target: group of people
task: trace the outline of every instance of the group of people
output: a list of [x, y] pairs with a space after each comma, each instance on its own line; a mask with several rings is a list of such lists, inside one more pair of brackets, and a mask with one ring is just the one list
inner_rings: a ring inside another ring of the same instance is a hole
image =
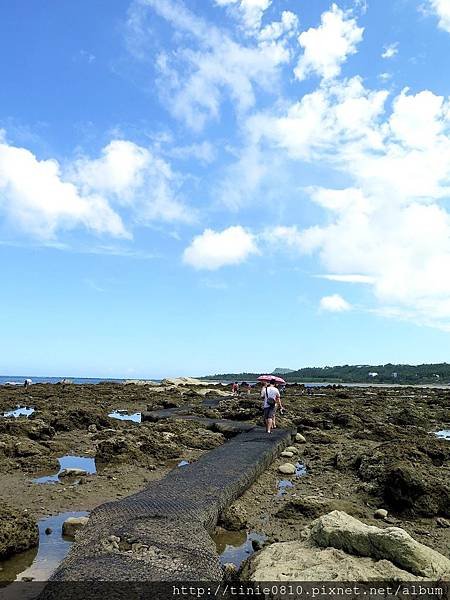
[[239, 384], [239, 383], [235, 381], [232, 385], [232, 392], [234, 396], [240, 396], [241, 394], [242, 393], [246, 391], [247, 395], [250, 395], [252, 386], [251, 385], [251, 384], [244, 381], [243, 382]]

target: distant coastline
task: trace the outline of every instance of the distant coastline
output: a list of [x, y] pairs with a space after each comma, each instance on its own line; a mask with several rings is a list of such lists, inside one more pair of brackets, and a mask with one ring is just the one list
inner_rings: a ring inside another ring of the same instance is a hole
[[[423, 385], [441, 387], [450, 386], [450, 363], [435, 363], [416, 365], [409, 365], [388, 363], [384, 365], [351, 365], [301, 368], [296, 370], [275, 368], [271, 374], [281, 376], [289, 383], [296, 383], [308, 385], [395, 385]], [[33, 383], [46, 383], [55, 384], [64, 381], [75, 384], [122, 383], [130, 381], [130, 378], [80, 377], [61, 376], [61, 377], [27, 375], [0, 375], [0, 384], [22, 385], [25, 379], [31, 379]], [[238, 373], [222, 373], [210, 375], [197, 376], [197, 378], [207, 381], [226, 382], [239, 381], [255, 382], [262, 372], [242, 372]], [[157, 384], [162, 379], [150, 378], [131, 378], [137, 381], [151, 380]]]
[[[399, 385], [432, 385], [443, 386], [450, 385], [450, 363], [436, 363], [416, 365], [395, 364], [389, 363], [384, 365], [351, 365], [301, 368], [297, 370], [276, 368], [272, 373], [282, 377], [289, 383], [367, 384], [372, 385], [376, 384]], [[221, 381], [249, 381], [256, 380], [260, 373], [241, 372], [243, 373], [226, 373], [203, 376], [201, 379]]]

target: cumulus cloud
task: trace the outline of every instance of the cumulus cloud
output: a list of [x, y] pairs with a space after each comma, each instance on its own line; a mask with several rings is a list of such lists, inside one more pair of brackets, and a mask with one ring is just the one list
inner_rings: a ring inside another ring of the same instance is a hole
[[300, 45], [304, 50], [294, 71], [296, 77], [300, 80], [306, 79], [311, 74], [315, 73], [325, 79], [330, 79], [339, 75], [342, 65], [350, 55], [355, 54], [357, 45], [362, 39], [364, 29], [359, 27], [355, 19], [351, 17], [351, 14], [340, 9], [336, 4], [332, 4], [331, 9], [322, 14], [320, 26], [301, 33], [298, 39]]
[[292, 158], [310, 160], [329, 155], [332, 159], [336, 154], [336, 147], [341, 147], [340, 158], [351, 151], [360, 153], [364, 148], [378, 150], [383, 148], [383, 132], [377, 128], [377, 122], [383, 111], [388, 92], [383, 90], [372, 91], [365, 88], [360, 77], [355, 77], [344, 81], [323, 82], [316, 90], [303, 96], [301, 100], [291, 105], [284, 115], [276, 116], [272, 113], [259, 113], [250, 118], [247, 125], [254, 139], [268, 139], [279, 148], [285, 150]]
[[120, 237], [131, 237], [130, 228], [135, 223], [146, 224], [153, 220], [191, 222], [196, 216], [177, 196], [178, 181], [169, 164], [149, 150], [126, 140], [114, 140], [101, 150], [100, 158], [81, 157], [67, 161], [62, 165], [54, 159], [40, 160], [27, 149], [8, 144], [3, 133], [0, 137], [0, 209], [13, 225], [39, 238], [54, 238], [58, 230], [71, 229], [81, 227], [100, 233]]
[[229, 265], [235, 265], [241, 263], [247, 259], [250, 255], [258, 253], [255, 236], [241, 226], [232, 226], [224, 230], [218, 232], [207, 228], [203, 233], [195, 237], [191, 243], [185, 250], [183, 254], [183, 262], [197, 269], [214, 270]]
[[271, 0], [215, 0], [215, 3], [219, 6], [225, 6], [232, 7], [234, 10], [236, 15], [241, 19], [243, 28], [249, 33], [253, 33], [260, 28], [262, 17], [271, 4]]
[[270, 41], [277, 40], [282, 36], [286, 34], [292, 35], [298, 29], [298, 17], [290, 11], [283, 11], [281, 17], [281, 21], [273, 21], [266, 26], [259, 32], [258, 36], [261, 41]]
[[[271, 40], [250, 41], [246, 44], [241, 44], [223, 30], [194, 15], [184, 4], [170, 0], [141, 0], [139, 4], [134, 6], [134, 12], [129, 21], [130, 27], [139, 32], [142, 28], [142, 20], [149, 17], [143, 7], [151, 10], [169, 23], [177, 33], [178, 41], [176, 52], [161, 51], [156, 60], [156, 66], [159, 73], [159, 90], [164, 103], [175, 117], [183, 121], [193, 130], [201, 130], [208, 121], [219, 119], [222, 102], [227, 99], [231, 100], [234, 108], [239, 114], [244, 113], [254, 106], [257, 90], [270, 92], [275, 88], [278, 81], [280, 66], [288, 62], [290, 56], [289, 51], [283, 39]], [[245, 2], [238, 3], [240, 7], [257, 8], [257, 3]]]
[[444, 30], [450, 33], [450, 0], [428, 0], [429, 6], [438, 17], [439, 21], [439, 27]]
[[321, 298], [320, 303], [320, 309], [325, 311], [332, 312], [344, 312], [350, 310], [351, 306], [343, 297], [338, 294], [332, 294], [334, 295], [325, 296]]
[[450, 269], [450, 215], [444, 202], [450, 197], [450, 101], [427, 90], [413, 94], [406, 88], [394, 98], [390, 110], [386, 106], [387, 92], [366, 90], [359, 78], [323, 85], [291, 107], [284, 116], [262, 115], [254, 118], [254, 128], [263, 138], [286, 152], [292, 159], [311, 162], [318, 160], [341, 172], [353, 183], [352, 187], [338, 189], [306, 188], [311, 200], [325, 212], [328, 222], [301, 229], [294, 226], [280, 229], [278, 233], [285, 246], [301, 253], [317, 254], [330, 275], [337, 280], [371, 285], [379, 304], [392, 315], [404, 314], [418, 322], [446, 327], [450, 318], [450, 280], [442, 275]]
[[399, 46], [398, 42], [385, 46], [383, 52], [381, 56], [385, 59], [388, 59], [392, 58], [398, 54], [398, 46]]
[[59, 229], [73, 229], [77, 227], [84, 227], [98, 233], [104, 233], [118, 237], [130, 237], [120, 216], [113, 210], [104, 196], [94, 193], [84, 193], [75, 185], [63, 177], [60, 164], [55, 160], [40, 160], [27, 149], [13, 146], [0, 138], [0, 209], [12, 225], [42, 239], [53, 238]]
[[94, 159], [83, 157], [76, 160], [71, 168], [71, 179], [85, 190], [98, 192], [108, 195], [113, 203], [131, 208], [136, 221], [143, 223], [155, 220], [192, 222], [193, 214], [177, 196], [177, 178], [168, 163], [148, 149], [126, 140], [113, 140], [102, 150], [100, 158]]
[[124, 140], [112, 140], [101, 152], [101, 157], [96, 159], [80, 158], [74, 163], [75, 178], [83, 187], [113, 194], [123, 201], [128, 200], [132, 194], [143, 182], [143, 171], [147, 168], [151, 158], [148, 150], [140, 147], [132, 142]]

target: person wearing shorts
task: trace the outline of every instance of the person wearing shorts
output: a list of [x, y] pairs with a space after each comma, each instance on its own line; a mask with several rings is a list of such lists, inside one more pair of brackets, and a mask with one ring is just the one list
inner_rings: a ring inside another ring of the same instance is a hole
[[261, 397], [263, 400], [263, 407], [264, 419], [267, 433], [271, 433], [273, 426], [273, 421], [277, 404], [281, 406], [280, 398], [280, 394], [278, 390], [275, 386], [275, 381], [272, 379], [268, 385], [263, 385], [261, 393]]

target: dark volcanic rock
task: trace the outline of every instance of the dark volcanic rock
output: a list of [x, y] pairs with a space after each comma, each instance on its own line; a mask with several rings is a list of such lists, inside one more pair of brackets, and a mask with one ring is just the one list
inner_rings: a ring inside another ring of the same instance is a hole
[[374, 451], [360, 455], [355, 465], [362, 480], [371, 483], [376, 494], [380, 495], [394, 512], [407, 514], [411, 516], [447, 516], [450, 512], [450, 473], [448, 464], [450, 451], [446, 444], [434, 439], [430, 436], [423, 436], [416, 439], [406, 438], [402, 440], [380, 444]]
[[110, 422], [107, 417], [106, 417], [100, 413], [83, 409], [79, 409], [77, 410], [71, 410], [58, 415], [52, 419], [51, 426], [58, 431], [70, 431], [76, 429], [87, 429], [90, 425], [95, 424], [97, 428], [104, 428], [110, 426]]
[[120, 462], [131, 459], [137, 455], [137, 450], [125, 437], [115, 436], [100, 441], [97, 446], [96, 459], [99, 463], [105, 463]]
[[384, 498], [388, 505], [397, 511], [429, 517], [437, 515], [450, 516], [450, 486], [448, 482], [429, 470], [403, 463], [399, 463], [386, 470], [384, 486]]
[[37, 525], [34, 519], [25, 512], [12, 507], [4, 502], [0, 502], [0, 560], [9, 556], [26, 550], [37, 545], [39, 538], [39, 534]]
[[206, 450], [214, 448], [221, 445], [225, 442], [225, 437], [220, 433], [213, 432], [206, 429], [201, 428], [194, 432], [188, 431], [181, 434], [178, 439], [184, 445], [191, 448], [205, 449]]
[[288, 519], [295, 518], [301, 516], [310, 519], [314, 519], [322, 515], [335, 510], [339, 510], [356, 517], [362, 517], [366, 516], [366, 511], [355, 503], [349, 501], [337, 499], [322, 498], [311, 496], [304, 496], [293, 499], [276, 514], [277, 517]]

